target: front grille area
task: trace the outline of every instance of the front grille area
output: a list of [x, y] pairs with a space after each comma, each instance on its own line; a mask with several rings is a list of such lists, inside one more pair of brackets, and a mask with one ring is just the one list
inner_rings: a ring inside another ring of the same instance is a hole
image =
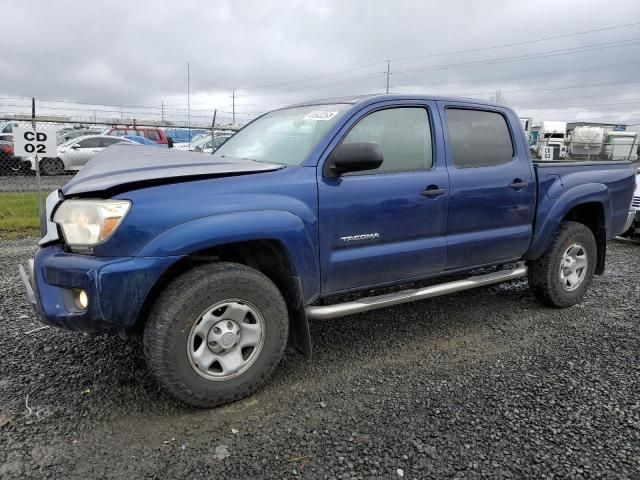
[[634, 196], [632, 200], [632, 207], [640, 209], [640, 196]]

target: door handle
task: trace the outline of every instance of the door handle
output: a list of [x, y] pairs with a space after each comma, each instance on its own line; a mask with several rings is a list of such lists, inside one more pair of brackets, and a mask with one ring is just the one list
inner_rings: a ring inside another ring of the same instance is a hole
[[529, 183], [520, 179], [516, 179], [508, 186], [511, 188], [515, 190], [517, 190], [524, 189], [528, 184]]
[[420, 193], [422, 196], [431, 197], [436, 197], [442, 195], [446, 193], [446, 190], [438, 187], [439, 186], [433, 185], [429, 185], [427, 188]]

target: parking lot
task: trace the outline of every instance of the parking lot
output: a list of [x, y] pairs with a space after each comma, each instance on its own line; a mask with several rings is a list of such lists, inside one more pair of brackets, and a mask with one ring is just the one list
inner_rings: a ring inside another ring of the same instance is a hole
[[35, 238], [3, 242], [0, 251], [0, 347], [3, 353], [0, 359], [0, 478], [363, 478], [638, 478], [640, 472], [640, 315], [637, 308], [640, 298], [639, 244], [621, 241], [611, 242], [606, 275], [596, 278], [584, 302], [567, 310], [553, 310], [538, 305], [522, 281], [329, 321], [311, 324], [315, 354], [310, 361], [290, 350], [271, 384], [256, 395], [219, 409], [197, 410], [180, 405], [163, 394], [148, 373], [137, 341], [110, 337], [88, 337], [48, 328], [41, 329], [26, 301], [17, 273], [17, 265], [35, 251]]

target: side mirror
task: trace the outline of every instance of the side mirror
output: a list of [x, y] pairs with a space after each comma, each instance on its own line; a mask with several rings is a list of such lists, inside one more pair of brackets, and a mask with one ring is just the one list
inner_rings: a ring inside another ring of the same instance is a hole
[[75, 150], [75, 149], [79, 149], [80, 147], [80, 145], [78, 144], [74, 144], [70, 147]]
[[325, 164], [324, 171], [325, 176], [331, 178], [336, 178], [345, 173], [359, 171], [372, 170], [381, 166], [383, 162], [383, 154], [378, 144], [370, 142], [349, 142], [340, 144], [332, 153]]

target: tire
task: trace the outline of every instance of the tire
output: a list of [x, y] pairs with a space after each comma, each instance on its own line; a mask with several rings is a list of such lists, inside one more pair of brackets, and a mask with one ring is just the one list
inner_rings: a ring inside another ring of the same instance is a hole
[[[281, 293], [271, 280], [255, 269], [240, 264], [220, 262], [196, 267], [177, 278], [165, 288], [152, 307], [145, 327], [143, 340], [145, 355], [150, 369], [161, 385], [176, 399], [197, 407], [208, 408], [231, 402], [250, 395], [268, 381], [281, 359], [287, 342], [289, 321], [287, 307]], [[253, 337], [254, 347], [243, 347], [243, 343]], [[233, 346], [223, 345], [232, 336]], [[241, 368], [226, 368], [236, 362]], [[249, 311], [244, 317], [237, 312]]]
[[16, 157], [12, 156], [0, 155], [0, 175], [12, 175], [18, 173], [20, 170], [20, 160]]
[[[536, 261], [528, 262], [528, 278], [530, 290], [536, 298], [546, 305], [558, 308], [565, 308], [580, 302], [591, 282], [596, 265], [597, 257], [597, 245], [592, 231], [583, 224], [570, 221], [563, 221], [558, 227], [547, 251]], [[567, 257], [572, 257], [574, 263], [567, 261], [561, 271], [561, 265]], [[587, 263], [582, 268], [578, 267], [583, 261]], [[570, 270], [575, 267], [575, 272]]]
[[40, 162], [40, 166], [41, 172], [45, 175], [53, 176], [56, 175], [61, 175], [65, 173], [65, 168], [63, 162], [58, 158], [45, 158]]

